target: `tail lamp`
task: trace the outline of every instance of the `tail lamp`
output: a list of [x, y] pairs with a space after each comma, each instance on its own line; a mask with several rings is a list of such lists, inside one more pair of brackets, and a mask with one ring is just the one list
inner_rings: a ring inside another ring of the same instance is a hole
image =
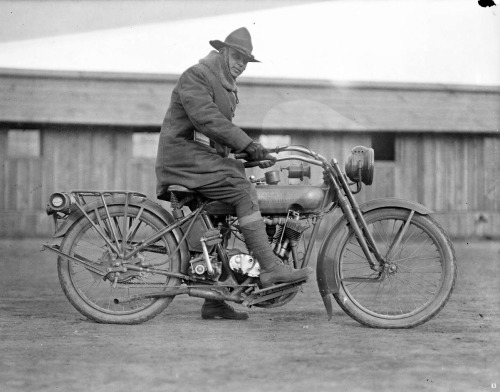
[[66, 214], [70, 214], [72, 204], [73, 204], [72, 198], [68, 194], [64, 193], [53, 193], [49, 198], [47, 206], [47, 214], [50, 215], [56, 212], [61, 212]]

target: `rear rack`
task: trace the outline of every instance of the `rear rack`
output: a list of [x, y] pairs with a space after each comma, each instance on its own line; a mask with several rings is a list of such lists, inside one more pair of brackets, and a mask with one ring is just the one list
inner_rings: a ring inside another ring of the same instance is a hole
[[103, 198], [106, 196], [112, 196], [116, 194], [122, 194], [128, 197], [129, 196], [135, 196], [143, 198], [147, 198], [147, 195], [139, 192], [126, 190], [104, 190], [106, 191], [98, 190], [71, 190], [66, 193], [74, 196], [75, 200], [82, 205], [87, 204], [83, 198], [86, 196], [95, 197], [99, 197]]
[[[98, 190], [72, 190], [67, 192], [72, 199], [72, 202], [87, 219], [111, 249], [117, 254], [123, 256], [124, 249], [120, 247], [116, 229], [112, 223], [106, 200], [107, 196], [121, 195], [125, 196], [124, 204], [125, 208], [125, 218], [127, 217], [130, 196], [134, 196], [146, 199], [148, 198], [145, 194], [138, 192], [126, 190], [108, 190], [104, 191]], [[105, 232], [104, 226], [96, 210], [97, 224], [90, 218], [89, 214], [84, 207], [88, 202], [84, 197], [92, 197], [99, 198], [102, 202], [107, 217], [110, 224], [109, 231], [112, 236], [110, 240]], [[128, 227], [126, 225], [126, 218], [124, 221], [122, 229], [126, 236]]]

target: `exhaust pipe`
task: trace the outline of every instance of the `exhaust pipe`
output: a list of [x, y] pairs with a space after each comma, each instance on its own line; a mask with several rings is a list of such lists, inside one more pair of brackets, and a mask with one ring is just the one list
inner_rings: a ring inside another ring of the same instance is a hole
[[167, 289], [166, 291], [154, 292], [149, 294], [139, 295], [135, 295], [130, 297], [126, 299], [121, 299], [115, 298], [113, 302], [116, 304], [123, 304], [146, 299], [157, 298], [161, 298], [172, 297], [183, 294], [188, 294], [189, 296], [214, 300], [226, 300], [235, 301], [236, 298], [234, 296], [226, 295], [218, 291], [210, 289], [200, 288], [195, 288], [186, 287], [182, 288], [177, 288]]

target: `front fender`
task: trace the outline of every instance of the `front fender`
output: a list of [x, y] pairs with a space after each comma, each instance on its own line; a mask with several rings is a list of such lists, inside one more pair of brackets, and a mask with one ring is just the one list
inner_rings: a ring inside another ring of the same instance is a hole
[[412, 210], [421, 215], [427, 215], [433, 213], [433, 211], [425, 206], [419, 203], [414, 201], [396, 198], [379, 198], [364, 203], [360, 205], [360, 208], [363, 213], [373, 210], [381, 208], [399, 208], [406, 209], [411, 211]]
[[[333, 312], [331, 298], [330, 294], [336, 294], [339, 290], [340, 284], [336, 267], [335, 259], [338, 257], [339, 249], [336, 248], [338, 245], [336, 238], [348, 223], [346, 217], [342, 215], [334, 224], [325, 237], [321, 245], [318, 256], [316, 272], [318, 287], [326, 308], [330, 320]], [[396, 198], [381, 198], [366, 202], [360, 205], [360, 209], [363, 214], [373, 210], [384, 208], [399, 208], [414, 211], [421, 215], [427, 215], [432, 213], [433, 211], [421, 204], [413, 201]]]
[[[129, 196], [129, 206], [144, 207], [144, 209], [153, 214], [161, 220], [167, 225], [173, 223], [174, 219], [170, 213], [158, 204], [153, 202], [147, 198], [135, 196]], [[55, 238], [64, 237], [68, 231], [80, 218], [84, 217], [84, 215], [78, 208], [75, 211], [71, 212], [61, 225], [57, 229], [54, 235]], [[106, 196], [105, 200], [108, 207], [115, 205], [125, 205], [125, 195], [121, 195]], [[97, 208], [98, 209], [104, 206], [103, 201], [99, 199], [82, 206], [86, 213], [90, 213]], [[184, 241], [180, 248], [181, 260], [189, 260], [189, 251]], [[182, 233], [180, 229], [176, 229], [172, 232], [178, 244], [182, 238]]]

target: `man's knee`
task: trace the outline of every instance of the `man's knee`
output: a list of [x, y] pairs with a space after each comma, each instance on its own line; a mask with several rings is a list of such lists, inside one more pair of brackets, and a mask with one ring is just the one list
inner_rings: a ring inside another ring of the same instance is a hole
[[261, 221], [262, 221], [262, 217], [259, 209], [258, 211], [254, 211], [247, 215], [242, 216], [238, 216], [239, 224], [243, 226], [251, 224], [252, 222]]
[[252, 187], [246, 190], [240, 199], [235, 205], [238, 218], [241, 220], [241, 218], [249, 216], [254, 216], [256, 213], [261, 219], [260, 212], [257, 194], [255, 189]]

